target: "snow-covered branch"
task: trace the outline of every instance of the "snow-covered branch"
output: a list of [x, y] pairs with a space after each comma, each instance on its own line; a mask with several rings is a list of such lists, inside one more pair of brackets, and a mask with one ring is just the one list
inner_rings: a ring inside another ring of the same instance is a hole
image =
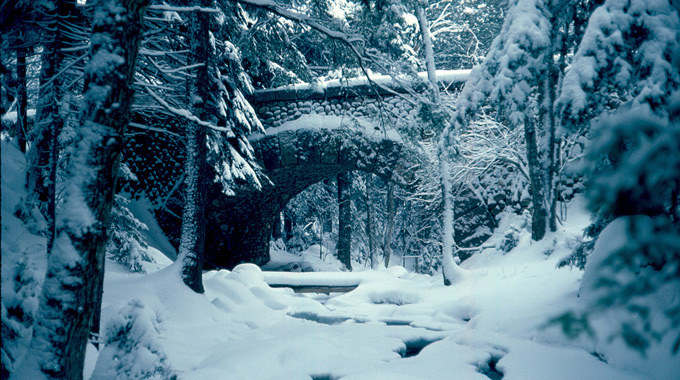
[[197, 12], [216, 13], [220, 13], [220, 10], [216, 8], [203, 7], [197, 6], [172, 6], [165, 4], [158, 4], [154, 5], [150, 5], [147, 9], [154, 10], [170, 12]]
[[461, 134], [458, 149], [462, 159], [459, 165], [452, 167], [458, 178], [474, 178], [488, 171], [491, 167], [500, 163], [514, 166], [524, 178], [529, 179], [527, 164], [521, 159], [525, 154], [523, 146], [523, 135], [520, 128], [510, 128], [497, 122], [490, 117], [484, 114], [465, 132]]
[[152, 91], [148, 86], [145, 91], [165, 109], [175, 115], [196, 123], [201, 126], [203, 126], [217, 131], [224, 132], [231, 132], [231, 129], [217, 126], [213, 124], [200, 119], [189, 111], [184, 109], [175, 108], [168, 103], [158, 95]]
[[81, 61], [85, 58], [88, 57], [88, 54], [84, 54], [63, 67], [63, 69], [61, 70], [55, 75], [46, 82], [42, 84], [41, 83], [40, 89], [42, 89], [54, 82], [55, 80], [61, 76], [67, 71], [73, 67], [76, 64]]
[[147, 130], [155, 132], [162, 133], [174, 136], [175, 137], [181, 137], [179, 134], [163, 129], [155, 127], [145, 125], [133, 122], [129, 122], [128, 125], [130, 127], [143, 130]]
[[270, 0], [231, 0], [241, 4], [259, 7], [286, 19], [302, 24], [327, 36], [332, 39], [337, 40], [341, 42], [350, 49], [351, 53], [356, 57], [361, 70], [370, 85], [374, 90], [378, 99], [382, 98], [376, 88], [379, 88], [396, 96], [402, 97], [413, 104], [413, 101], [386, 86], [372, 80], [365, 66], [366, 61], [369, 60], [373, 63], [379, 64], [379, 60], [377, 59], [377, 55], [371, 56], [370, 54], [362, 55], [355, 44], [364, 42], [363, 38], [355, 36], [351, 36], [343, 32], [331, 29], [322, 24], [308, 15], [295, 12], [285, 8], [274, 1]]

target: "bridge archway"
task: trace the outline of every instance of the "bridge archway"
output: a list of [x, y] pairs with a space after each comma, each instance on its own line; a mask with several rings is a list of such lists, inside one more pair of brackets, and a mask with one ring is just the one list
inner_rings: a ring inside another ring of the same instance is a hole
[[[373, 124], [367, 122], [362, 126], [360, 120], [381, 120], [392, 127], [413, 127], [419, 120], [417, 106], [405, 96], [398, 95], [408, 92], [398, 85], [391, 85], [391, 78], [378, 76], [371, 80], [385, 84], [377, 88], [369, 85], [363, 80], [325, 82], [320, 86], [305, 84], [265, 90], [258, 90], [248, 99], [269, 134], [251, 139], [257, 161], [272, 183], [263, 181], [261, 190], [235, 189], [235, 196], [226, 196], [219, 184], [212, 184], [208, 191], [206, 238], [205, 252], [207, 263], [222, 267], [232, 267], [241, 262], [253, 262], [261, 265], [269, 261], [269, 238], [275, 218], [291, 199], [312, 184], [345, 172], [358, 170], [375, 174], [403, 186], [412, 186], [422, 155], [408, 148], [399, 140], [374, 129]], [[179, 245], [182, 206], [181, 181], [183, 154], [181, 141], [148, 133], [129, 142], [127, 162], [139, 179], [123, 184], [124, 190], [148, 197], [152, 202], [157, 221], [174, 247]], [[450, 90], [461, 87], [469, 75], [469, 70], [438, 71], [437, 75], [443, 87]], [[305, 128], [291, 128], [291, 124], [299, 123], [307, 118], [318, 122]], [[144, 152], [148, 159], [137, 162], [138, 151]], [[161, 172], [156, 172], [158, 162], [163, 164]], [[345, 126], [338, 126], [337, 119], [343, 120]], [[429, 131], [420, 131], [422, 136], [429, 136]], [[321, 125], [330, 120], [331, 127]]]
[[367, 131], [345, 128], [307, 128], [291, 129], [287, 128], [279, 131], [269, 130], [269, 135], [257, 137], [251, 140], [257, 162], [270, 181], [263, 181], [261, 189], [237, 189], [234, 195], [224, 195], [218, 185], [214, 184], [210, 190], [207, 214], [208, 222], [206, 233], [206, 262], [210, 265], [229, 268], [243, 262], [252, 262], [261, 266], [269, 261], [269, 242], [273, 225], [288, 202], [311, 185], [344, 172], [357, 171], [369, 172], [390, 180], [403, 187], [415, 186], [416, 180], [416, 170], [419, 165], [420, 154], [410, 149], [402, 142], [396, 139], [371, 136]]

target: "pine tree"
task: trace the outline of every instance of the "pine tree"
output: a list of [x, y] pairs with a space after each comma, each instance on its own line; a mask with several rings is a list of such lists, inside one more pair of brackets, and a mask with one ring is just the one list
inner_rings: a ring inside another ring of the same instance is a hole
[[26, 358], [14, 376], [18, 378], [46, 379], [57, 378], [81, 379], [83, 374], [84, 353], [95, 310], [100, 308], [106, 235], [109, 223], [123, 135], [128, 119], [131, 100], [130, 88], [142, 30], [142, 19], [146, 6], [145, 1], [115, 2], [99, 2], [95, 8], [95, 21], [93, 25], [91, 59], [86, 70], [86, 81], [80, 126], [68, 169], [69, 181], [66, 186], [63, 211], [58, 216], [56, 238], [48, 259], [48, 265], [32, 340]]
[[114, 196], [114, 204], [112, 208], [111, 223], [106, 249], [106, 258], [110, 260], [118, 262], [122, 264], [132, 272], [145, 272], [141, 261], [151, 261], [146, 252], [148, 246], [142, 232], [148, 230], [147, 226], [134, 217], [132, 213], [128, 208], [129, 201], [119, 193]]
[[177, 379], [163, 350], [159, 337], [160, 330], [157, 321], [157, 315], [137, 299], [133, 299], [108, 322], [103, 339], [104, 345], [100, 352], [91, 378], [92, 380], [129, 379], [165, 379], [172, 380]]
[[[184, 165], [185, 175], [184, 187], [185, 195], [180, 243], [177, 260], [181, 266], [181, 273], [184, 283], [197, 293], [203, 293], [202, 276], [206, 224], [205, 209], [206, 202], [207, 160], [207, 125], [194, 121], [189, 121], [185, 124], [187, 128], [186, 139], [186, 156]], [[209, 71], [214, 70], [214, 66], [210, 60], [211, 55], [209, 41], [209, 15], [204, 12], [191, 12], [189, 26], [190, 55], [189, 60], [189, 65], [200, 65], [196, 70], [194, 78], [189, 82], [187, 91], [191, 100], [192, 113], [202, 120], [207, 120], [210, 84]], [[207, 8], [212, 5], [212, 0], [204, 0], [193, 3]]]
[[589, 228], [596, 236], [592, 253], [587, 259], [580, 292], [583, 308], [571, 311], [556, 319], [568, 334], [578, 335], [578, 326], [591, 326], [590, 321], [603, 317], [607, 319], [607, 328], [589, 332], [603, 339], [621, 339], [630, 347], [644, 354], [652, 345], [661, 344], [675, 355], [680, 351], [680, 303], [666, 294], [677, 294], [680, 289], [680, 275], [677, 264], [680, 260], [678, 247], [680, 232], [680, 126], [677, 119], [680, 114], [680, 48], [679, 41], [680, 19], [677, 8], [665, 1], [653, 2], [635, 0], [628, 2], [608, 0], [592, 13], [573, 61], [565, 76], [558, 101], [566, 130], [591, 129], [592, 140], [587, 157], [591, 170], [586, 194], [596, 217], [594, 225]]
[[39, 100], [37, 106], [36, 120], [28, 136], [30, 147], [26, 155], [29, 166], [28, 183], [29, 200], [27, 202], [29, 207], [38, 206], [47, 222], [47, 245], [51, 247], [55, 234], [55, 227], [57, 171], [61, 149], [60, 150], [59, 136], [70, 117], [66, 97], [71, 91], [64, 91], [65, 84], [76, 80], [74, 75], [70, 75], [65, 68], [74, 66], [76, 59], [64, 49], [73, 48], [82, 42], [76, 37], [82, 37], [78, 26], [84, 21], [76, 19], [77, 14], [75, 2], [63, 0], [41, 3], [43, 18], [42, 23], [45, 39], [41, 64]]

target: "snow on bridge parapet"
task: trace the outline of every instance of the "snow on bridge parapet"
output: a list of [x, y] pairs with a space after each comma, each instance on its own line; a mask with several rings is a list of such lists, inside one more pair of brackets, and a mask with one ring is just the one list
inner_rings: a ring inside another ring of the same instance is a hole
[[[317, 99], [324, 99], [338, 97], [352, 97], [363, 96], [374, 97], [377, 90], [381, 95], [391, 95], [395, 92], [400, 93], [408, 92], [402, 85], [411, 85], [415, 82], [424, 83], [427, 79], [427, 73], [420, 72], [417, 81], [412, 78], [404, 76], [397, 77], [398, 82], [394, 81], [392, 77], [387, 75], [373, 75], [369, 78], [373, 82], [390, 90], [372, 86], [365, 77], [361, 77], [343, 80], [337, 79], [323, 82], [294, 84], [266, 90], [256, 90], [251, 98], [257, 103], [281, 101]], [[452, 85], [464, 83], [469, 76], [471, 70], [437, 70], [437, 78], [443, 88], [447, 88]]]
[[[389, 115], [405, 118], [415, 116], [417, 110], [412, 103], [394, 93], [406, 93], [401, 84], [413, 84], [414, 78], [403, 77], [399, 78], [400, 84], [396, 83], [390, 76], [382, 75], [371, 76], [372, 81], [387, 88], [372, 87], [365, 77], [355, 78], [347, 80], [332, 80], [324, 82], [311, 84], [306, 83], [286, 86], [273, 89], [255, 91], [250, 100], [265, 128], [278, 127], [288, 121], [294, 120], [306, 114], [311, 114], [375, 118], [379, 113], [379, 107]], [[462, 85], [468, 78], [470, 70], [439, 70], [437, 74], [442, 87], [449, 88], [453, 85]], [[418, 73], [419, 81], [426, 81], [426, 73]], [[381, 95], [382, 101], [377, 98], [376, 91]]]
[[296, 132], [304, 130], [308, 130], [331, 129], [340, 130], [344, 128], [349, 128], [357, 132], [361, 132], [368, 138], [374, 140], [391, 140], [399, 143], [403, 143], [402, 137], [396, 129], [392, 128], [382, 128], [376, 123], [370, 120], [363, 118], [357, 118], [351, 119], [333, 115], [305, 114], [296, 119], [288, 121], [277, 127], [268, 128], [265, 134], [257, 132], [249, 136], [248, 140], [253, 143], [266, 137], [286, 132]]

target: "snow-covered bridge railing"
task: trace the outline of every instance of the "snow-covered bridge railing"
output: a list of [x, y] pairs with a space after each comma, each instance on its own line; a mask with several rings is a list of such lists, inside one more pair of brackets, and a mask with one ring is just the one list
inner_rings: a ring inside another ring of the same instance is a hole
[[[415, 80], [407, 77], [397, 78], [400, 82], [394, 82], [390, 76], [382, 75], [375, 75], [370, 78], [378, 86], [369, 84], [365, 77], [356, 78], [347, 80], [334, 80], [311, 84], [304, 83], [265, 90], [257, 90], [249, 99], [265, 128], [277, 127], [288, 121], [297, 119], [303, 115], [314, 114], [332, 116], [348, 116], [368, 118], [375, 118], [380, 109], [394, 115], [401, 117], [415, 116], [418, 110], [407, 99], [394, 95], [408, 92], [404, 85], [411, 86]], [[437, 74], [441, 87], [446, 89], [462, 86], [469, 76], [470, 70], [438, 70]], [[426, 81], [426, 73], [419, 73], [419, 81]], [[413, 87], [417, 91], [426, 87], [417, 85]]]

